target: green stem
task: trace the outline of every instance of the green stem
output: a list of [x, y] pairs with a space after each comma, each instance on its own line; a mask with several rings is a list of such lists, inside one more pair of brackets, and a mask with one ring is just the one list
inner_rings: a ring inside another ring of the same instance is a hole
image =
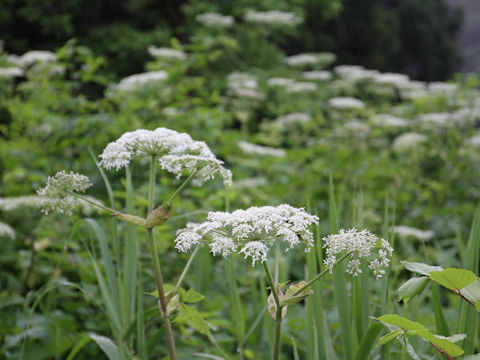
[[[325, 269], [309, 281], [303, 286], [296, 291], [292, 296], [296, 296], [298, 295], [304, 290], [309, 287], [315, 282], [325, 275], [326, 273], [330, 271], [327, 267], [326, 269]], [[348, 252], [338, 259], [334, 266], [335, 267], [336, 265], [340, 263], [349, 256], [350, 256], [352, 252]]]
[[176, 289], [178, 289], [181, 285], [185, 276], [188, 271], [190, 266], [193, 261], [194, 258], [198, 252], [200, 248], [200, 246], [197, 246], [190, 256], [188, 261], [183, 270], [175, 286]]
[[[159, 310], [164, 323], [170, 357], [171, 360], [175, 360], [177, 359], [175, 343], [172, 329], [168, 313], [167, 312], [167, 307], [168, 303], [165, 295], [163, 277], [162, 278], [161, 268], [155, 241], [153, 228], [149, 228], [147, 231], [147, 237], [151, 254], [154, 271], [154, 276], [159, 298]], [[152, 212], [154, 205], [154, 196], [155, 174], [156, 167], [155, 160], [155, 156], [151, 156], [150, 161], [149, 188], [148, 199], [148, 213]]]
[[171, 203], [173, 200], [194, 177], [198, 170], [197, 169], [192, 172], [192, 173], [176, 190], [167, 201], [166, 203]]
[[274, 360], [278, 360], [280, 355], [280, 341], [281, 333], [282, 311], [283, 307], [280, 304], [280, 300], [278, 295], [277, 286], [274, 281], [266, 261], [263, 262], [264, 267], [275, 301], [277, 307], [275, 316], [274, 339], [274, 344], [272, 358]]
[[68, 192], [69, 194], [78, 198], [88, 203], [104, 210], [111, 213], [117, 213], [117, 211], [105, 206], [101, 204], [91, 200], [81, 195], [74, 192]]

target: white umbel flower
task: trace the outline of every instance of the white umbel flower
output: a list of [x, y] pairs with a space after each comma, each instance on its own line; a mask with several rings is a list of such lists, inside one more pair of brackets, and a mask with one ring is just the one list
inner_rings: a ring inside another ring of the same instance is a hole
[[50, 51], [37, 50], [33, 50], [27, 52], [20, 57], [12, 58], [13, 62], [18, 65], [22, 67], [27, 67], [35, 63], [40, 62], [55, 62], [57, 59], [56, 54]]
[[334, 72], [341, 77], [347, 80], [354, 81], [358, 81], [372, 79], [380, 73], [375, 70], [370, 70], [366, 69], [362, 66], [354, 65], [339, 65], [334, 68]]
[[279, 148], [275, 148], [264, 146], [254, 144], [243, 141], [239, 141], [237, 144], [240, 149], [246, 154], [251, 155], [269, 156], [278, 157], [286, 157], [286, 150]]
[[275, 10], [263, 12], [260, 12], [252, 10], [248, 10], [245, 15], [244, 18], [246, 22], [275, 26], [289, 26], [293, 27], [301, 23], [304, 20], [299, 16], [292, 12], [286, 12]]
[[427, 137], [425, 135], [413, 132], [407, 132], [396, 137], [393, 143], [392, 147], [395, 152], [400, 153], [416, 148], [423, 144], [427, 141]]
[[297, 246], [303, 246], [307, 252], [313, 244], [313, 235], [309, 228], [312, 224], [318, 223], [318, 218], [305, 212], [304, 208], [296, 208], [286, 204], [278, 206], [252, 207], [246, 210], [237, 210], [231, 213], [223, 212], [209, 212], [206, 222], [199, 224], [188, 223], [186, 228], [177, 231], [176, 248], [182, 252], [186, 252], [201, 242], [207, 243], [214, 255], [220, 254], [225, 257], [235, 253], [242, 254], [247, 258], [251, 258], [253, 266], [256, 261], [265, 262], [269, 248], [278, 240], [285, 244], [287, 251]]
[[115, 88], [122, 91], [131, 91], [136, 90], [144, 86], [164, 82], [168, 77], [167, 72], [163, 71], [153, 71], [137, 74], [131, 75], [121, 80]]
[[476, 147], [480, 147], [480, 134], [476, 134], [478, 135], [475, 135], [466, 140], [466, 143], [471, 146]]
[[15, 239], [16, 235], [16, 233], [14, 229], [9, 225], [5, 223], [1, 222], [0, 223], [0, 238], [5, 237], [12, 239], [12, 240]]
[[125, 133], [116, 141], [108, 144], [100, 156], [101, 160], [100, 165], [106, 169], [110, 169], [114, 168], [118, 170], [126, 166], [134, 158], [141, 158], [153, 156], [157, 157], [162, 168], [167, 171], [177, 176], [177, 178], [181, 177], [185, 172], [190, 173], [197, 170], [195, 180], [197, 184], [201, 183], [210, 179], [218, 172], [227, 184], [231, 184], [231, 172], [223, 167], [223, 162], [215, 157], [205, 142], [195, 141], [187, 133], [181, 133], [165, 128], [158, 128], [152, 131], [143, 129]]
[[267, 80], [267, 85], [270, 87], [282, 87], [286, 86], [295, 82], [295, 80], [290, 78], [272, 77]]
[[302, 73], [302, 76], [306, 79], [310, 80], [327, 81], [331, 79], [333, 74], [329, 71], [306, 71]]
[[431, 230], [422, 230], [402, 225], [399, 225], [394, 227], [394, 233], [399, 236], [403, 238], [409, 237], [413, 237], [419, 240], [426, 241], [427, 241], [431, 239], [435, 236], [435, 233]]
[[0, 68], [0, 78], [7, 78], [20, 77], [24, 76], [24, 73], [22, 69], [18, 67], [9, 67], [7, 68]]
[[317, 90], [317, 84], [312, 82], [294, 82], [285, 86], [285, 91], [291, 93], [292, 93], [313, 92]]
[[373, 125], [380, 127], [402, 128], [408, 127], [411, 124], [408, 120], [396, 117], [392, 115], [388, 114], [377, 114], [372, 117], [370, 121]]
[[81, 200], [80, 200], [71, 193], [82, 193], [92, 185], [88, 177], [77, 173], [61, 171], [54, 176], [48, 177], [46, 186], [36, 192], [42, 199], [43, 213], [48, 214], [51, 210], [63, 213], [71, 214], [74, 208], [82, 204]]
[[365, 107], [364, 103], [360, 100], [355, 98], [349, 97], [335, 97], [337, 98], [332, 98], [328, 100], [328, 105], [333, 108], [338, 109], [361, 109]]
[[233, 26], [235, 21], [233, 17], [224, 15], [217, 13], [204, 13], [196, 16], [196, 20], [205, 26], [215, 28], [227, 28]]
[[158, 48], [152, 45], [148, 46], [148, 51], [151, 56], [157, 58], [163, 58], [167, 59], [180, 60], [182, 61], [187, 59], [187, 54], [183, 51], [171, 48], [168, 48], [164, 47]]
[[276, 119], [275, 118], [275, 123], [282, 126], [288, 126], [294, 124], [304, 124], [309, 122], [311, 118], [311, 116], [310, 115], [305, 113], [298, 112], [296, 113], [292, 113], [281, 116]]
[[[377, 279], [381, 277], [385, 272], [384, 268], [388, 268], [392, 254], [393, 249], [386, 240], [377, 238], [376, 236], [367, 230], [358, 231], [354, 228], [348, 230], [341, 229], [339, 233], [327, 236], [323, 238], [323, 246], [326, 250], [326, 258], [323, 263], [329, 270], [331, 274], [340, 254], [351, 253], [347, 259], [348, 261], [346, 271], [353, 276], [357, 276], [362, 273], [361, 264], [361, 259], [370, 260], [368, 267], [373, 272]], [[375, 252], [376, 248], [379, 251]]]
[[28, 208], [38, 208], [42, 206], [42, 200], [40, 196], [34, 195], [29, 195], [25, 196], [1, 198], [0, 199], [0, 210], [5, 212]]

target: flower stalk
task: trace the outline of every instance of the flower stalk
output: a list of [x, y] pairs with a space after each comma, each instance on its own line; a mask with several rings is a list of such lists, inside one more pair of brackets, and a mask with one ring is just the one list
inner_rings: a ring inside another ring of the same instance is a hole
[[277, 360], [279, 359], [280, 351], [281, 326], [282, 318], [282, 314], [283, 306], [281, 306], [277, 285], [274, 281], [266, 260], [263, 263], [266, 275], [268, 280], [275, 300], [276, 308], [275, 318], [274, 337], [274, 343], [272, 359]]
[[[165, 328], [170, 359], [175, 360], [177, 359], [175, 343], [172, 329], [167, 308], [168, 303], [166, 297], [164, 289], [164, 284], [155, 240], [153, 228], [147, 228], [147, 237], [152, 258], [155, 280], [158, 293], [159, 309]], [[149, 186], [148, 201], [148, 214], [152, 212], [154, 204], [154, 196], [155, 174], [156, 171], [155, 156], [151, 156], [150, 161]]]

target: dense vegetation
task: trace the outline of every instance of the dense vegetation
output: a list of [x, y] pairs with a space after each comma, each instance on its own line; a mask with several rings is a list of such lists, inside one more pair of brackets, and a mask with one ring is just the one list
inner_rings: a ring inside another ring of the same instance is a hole
[[[1, 3], [15, 13], [17, 24], [7, 19], [0, 25], [10, 30], [0, 57], [0, 356], [15, 359], [167, 359], [172, 350], [165, 339], [172, 335], [180, 358], [268, 359], [277, 349], [274, 339], [279, 339], [280, 359], [415, 359], [452, 358], [479, 359], [480, 264], [479, 166], [480, 151], [478, 79], [459, 75], [452, 82], [423, 82], [398, 73], [388, 73], [350, 64], [360, 63], [386, 71], [392, 66], [428, 80], [443, 78], [452, 71], [455, 55], [453, 37], [457, 25], [441, 2], [366, 2], [362, 10], [379, 22], [366, 29], [360, 17], [354, 21], [357, 2], [343, 2], [345, 18], [335, 19], [342, 7], [335, 1], [300, 2], [291, 8], [286, 1], [258, 10], [283, 10], [272, 13], [255, 12], [250, 1], [184, 3], [162, 2], [163, 20], [155, 19], [156, 3], [148, 1], [119, 6], [109, 2], [69, 2]], [[188, 222], [203, 223], [209, 211], [232, 211], [231, 215], [209, 215], [203, 240], [220, 230], [226, 237], [241, 224], [246, 240], [258, 219], [266, 235], [275, 238], [267, 258], [236, 247], [192, 246], [181, 241], [199, 237], [184, 229]], [[358, 237], [394, 250], [391, 262], [385, 261], [385, 274], [363, 258], [357, 265], [338, 261], [330, 255], [354, 255], [335, 241], [348, 240], [353, 247]], [[172, 148], [191, 156], [180, 166], [157, 149], [146, 156], [136, 148], [121, 147], [123, 157], [115, 158], [126, 132], [171, 128], [142, 133], [138, 143], [145, 145], [155, 133]], [[60, 200], [50, 204], [54, 183], [70, 185], [69, 170], [89, 176], [75, 178], [77, 190], [87, 190], [87, 197], [63, 190]], [[281, 203], [306, 210], [292, 210], [292, 220], [301, 222], [294, 232], [277, 218]], [[51, 52], [28, 52], [20, 57], [10, 54], [39, 43], [50, 48], [74, 35], [79, 35]], [[430, 27], [402, 27], [413, 13], [421, 24], [432, 14]], [[95, 5], [99, 16], [89, 22], [82, 17]], [[35, 24], [15, 34], [10, 31], [23, 21]], [[165, 283], [159, 285], [156, 258], [158, 254]], [[68, 203], [79, 195], [85, 200], [73, 210]], [[388, 23], [377, 12], [387, 12], [398, 19]], [[370, 230], [374, 234], [341, 231], [353, 228]], [[296, 248], [298, 235], [310, 252]], [[322, 276], [308, 288], [303, 286], [320, 272]], [[242, 214], [233, 210], [269, 206]], [[117, 23], [101, 23], [108, 13]], [[313, 21], [321, 9], [324, 23]], [[228, 186], [228, 168], [233, 173], [233, 184]], [[214, 10], [233, 17], [204, 13]], [[376, 39], [362, 47], [362, 38]], [[329, 33], [334, 20], [338, 31]], [[398, 51], [411, 55], [400, 59]], [[317, 52], [319, 48], [337, 52]]]

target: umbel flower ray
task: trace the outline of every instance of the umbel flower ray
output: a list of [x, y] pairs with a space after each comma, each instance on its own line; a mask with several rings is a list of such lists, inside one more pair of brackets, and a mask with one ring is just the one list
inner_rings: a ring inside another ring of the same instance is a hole
[[230, 184], [232, 175], [230, 171], [223, 167], [223, 162], [216, 158], [205, 142], [193, 140], [190, 135], [165, 128], [158, 128], [152, 131], [143, 129], [125, 133], [117, 140], [107, 145], [100, 157], [101, 158], [100, 165], [106, 169], [114, 169], [118, 170], [128, 165], [133, 158], [142, 158], [154, 156], [158, 159], [159, 163], [163, 169], [175, 175], [179, 178], [186, 173], [196, 172], [194, 183], [198, 185], [214, 177], [215, 174], [220, 174], [226, 184]]
[[186, 228], [177, 231], [177, 236], [175, 240], [176, 248], [182, 252], [186, 252], [198, 244], [207, 243], [213, 255], [221, 255], [225, 257], [234, 253], [243, 254], [245, 258], [251, 258], [253, 266], [256, 261], [266, 262], [268, 250], [278, 240], [285, 244], [287, 251], [297, 246], [301, 246], [308, 252], [313, 244], [313, 235], [309, 228], [312, 224], [318, 223], [318, 217], [309, 214], [302, 208], [297, 208], [284, 204], [277, 206], [251, 207], [245, 210], [237, 210], [231, 213], [225, 212], [210, 212], [205, 222], [199, 224], [193, 223], [188, 223]]
[[338, 234], [333, 234], [323, 238], [323, 246], [326, 250], [326, 257], [323, 264], [328, 268], [331, 274], [338, 261], [337, 256], [340, 254], [350, 254], [347, 259], [347, 266], [346, 271], [353, 276], [357, 276], [362, 273], [361, 264], [361, 258], [369, 260], [368, 268], [373, 272], [377, 279], [381, 277], [386, 271], [382, 269], [388, 267], [393, 250], [388, 241], [378, 238], [373, 234], [367, 230], [358, 231], [354, 228], [347, 230], [341, 229]]

